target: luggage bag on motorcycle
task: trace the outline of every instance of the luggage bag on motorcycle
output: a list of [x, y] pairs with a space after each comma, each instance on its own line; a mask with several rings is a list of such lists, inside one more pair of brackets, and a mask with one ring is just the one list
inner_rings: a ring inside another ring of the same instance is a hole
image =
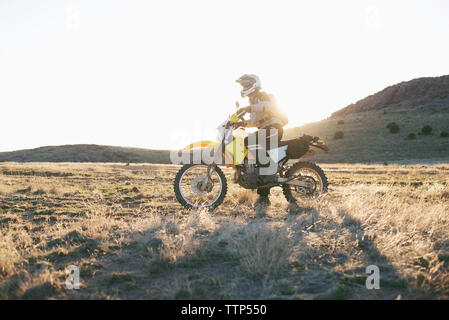
[[309, 150], [309, 141], [301, 137], [301, 138], [294, 139], [290, 140], [282, 141], [281, 142], [282, 145], [286, 145], [288, 146], [286, 152], [287, 157], [290, 159], [297, 159], [305, 155]]

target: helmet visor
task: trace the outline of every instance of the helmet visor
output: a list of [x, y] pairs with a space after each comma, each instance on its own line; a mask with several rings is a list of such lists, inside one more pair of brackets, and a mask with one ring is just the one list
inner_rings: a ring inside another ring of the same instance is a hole
[[249, 79], [245, 79], [245, 80], [240, 81], [240, 83], [244, 90], [246, 90], [250, 88], [254, 85], [254, 81]]

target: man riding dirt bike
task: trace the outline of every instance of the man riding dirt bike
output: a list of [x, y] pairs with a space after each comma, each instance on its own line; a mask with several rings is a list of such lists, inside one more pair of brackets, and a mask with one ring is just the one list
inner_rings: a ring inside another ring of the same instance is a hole
[[[327, 179], [322, 169], [312, 162], [298, 161], [314, 154], [310, 146], [329, 152], [323, 140], [306, 135], [299, 138], [282, 141], [282, 128], [287, 122], [286, 117], [280, 112], [275, 103], [273, 97], [261, 91], [260, 81], [256, 75], [244, 75], [236, 81], [244, 87], [241, 93], [242, 97], [248, 96], [250, 103], [248, 107], [238, 109], [237, 112], [224, 121], [218, 128], [218, 141], [200, 141], [183, 148], [181, 156], [176, 150], [169, 155], [173, 164], [184, 164], [177, 173], [174, 183], [174, 190], [177, 200], [185, 207], [190, 209], [203, 208], [214, 209], [222, 203], [227, 191], [227, 180], [219, 165], [223, 165], [234, 168], [234, 182], [247, 189], [257, 189], [259, 196], [258, 203], [265, 204], [269, 202], [268, 197], [271, 187], [280, 186], [283, 190], [283, 194], [290, 203], [295, 203], [302, 199], [318, 199], [327, 192]], [[248, 135], [244, 129], [251, 126], [260, 129], [256, 132]], [[251, 119], [245, 120], [244, 115], [249, 112]]]
[[[257, 75], [249, 74], [245, 74], [235, 81], [242, 86], [241, 96], [249, 98], [250, 105], [244, 108], [239, 109], [236, 113], [246, 112], [250, 112], [250, 119], [241, 125], [245, 127], [257, 127], [260, 131], [251, 134], [245, 140], [245, 145], [248, 146], [248, 141], [254, 140], [256, 145], [261, 145], [261, 149], [257, 150], [256, 155], [265, 154], [267, 146], [270, 146], [272, 139], [278, 143], [281, 141], [283, 134], [283, 126], [288, 123], [288, 119], [279, 109], [273, 96], [261, 91], [261, 81]], [[269, 199], [270, 187], [261, 187], [256, 189], [260, 197], [255, 204], [270, 205]], [[275, 172], [272, 174], [263, 175], [262, 179], [266, 182], [275, 182]], [[265, 131], [265, 144], [258, 139], [261, 133], [260, 129]], [[276, 168], [276, 164], [273, 165], [273, 161], [268, 158], [271, 166]], [[263, 165], [257, 158], [258, 165]], [[255, 140], [250, 138], [255, 136]], [[252, 178], [257, 180], [257, 177]]]

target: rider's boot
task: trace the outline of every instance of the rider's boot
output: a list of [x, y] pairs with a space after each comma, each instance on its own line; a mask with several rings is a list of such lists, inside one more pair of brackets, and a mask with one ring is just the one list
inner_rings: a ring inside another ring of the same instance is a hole
[[270, 201], [268, 197], [269, 196], [266, 196], [260, 195], [258, 199], [255, 204], [255, 212], [256, 218], [265, 218], [266, 216], [267, 211], [269, 204], [270, 206]]
[[271, 203], [269, 199], [270, 189], [268, 188], [259, 188], [258, 187], [257, 192], [259, 195], [259, 197], [256, 202], [256, 206], [258, 205], [263, 206], [267, 206], [271, 205]]

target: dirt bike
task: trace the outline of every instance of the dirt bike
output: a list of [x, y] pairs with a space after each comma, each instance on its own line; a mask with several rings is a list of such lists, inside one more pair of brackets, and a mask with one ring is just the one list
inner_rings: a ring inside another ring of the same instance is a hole
[[326, 194], [328, 186], [327, 177], [321, 168], [314, 163], [299, 160], [312, 156], [316, 152], [309, 147], [314, 147], [327, 152], [329, 150], [324, 141], [316, 137], [305, 135], [299, 138], [279, 142], [276, 148], [266, 150], [262, 149], [266, 156], [270, 157], [271, 161], [277, 164], [277, 172], [268, 179], [259, 173], [262, 167], [255, 159], [254, 152], [260, 151], [259, 145], [252, 149], [245, 144], [244, 117], [246, 112], [235, 113], [218, 126], [218, 142], [210, 141], [202, 141], [191, 144], [182, 150], [184, 158], [180, 163], [184, 164], [177, 173], [174, 183], [174, 189], [175, 195], [180, 204], [189, 209], [205, 208], [214, 209], [222, 203], [227, 193], [227, 180], [219, 165], [234, 168], [234, 182], [246, 189], [281, 187], [288, 202], [296, 202], [302, 199], [317, 199]]

